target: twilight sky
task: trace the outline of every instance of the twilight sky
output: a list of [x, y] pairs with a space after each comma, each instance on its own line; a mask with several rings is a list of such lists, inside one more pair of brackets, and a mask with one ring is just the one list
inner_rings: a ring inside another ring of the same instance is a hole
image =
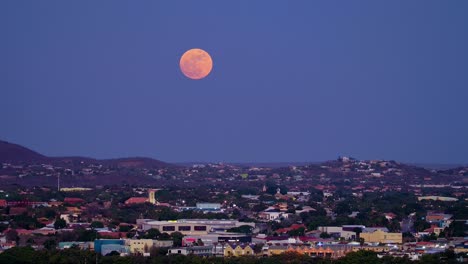
[[[468, 0], [432, 1], [428, 0], [400, 1], [272, 1], [218, 1], [94, 1], [0, 1], [0, 138], [29, 147], [46, 155], [80, 155], [101, 158], [132, 156], [147, 156], [167, 161], [225, 161], [230, 162], [321, 161], [347, 155], [362, 159], [391, 159], [408, 162], [447, 163], [468, 163]], [[181, 55], [190, 48], [203, 48], [213, 57], [213, 71], [206, 79], [190, 80], [180, 72], [178, 63]]]

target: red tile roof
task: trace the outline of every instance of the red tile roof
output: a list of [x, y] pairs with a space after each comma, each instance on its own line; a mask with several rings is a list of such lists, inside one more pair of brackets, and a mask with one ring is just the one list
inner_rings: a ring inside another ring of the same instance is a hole
[[126, 205], [131, 204], [138, 204], [148, 202], [148, 198], [146, 197], [132, 197], [125, 201], [125, 203]]
[[79, 198], [66, 197], [64, 200], [65, 203], [75, 204], [76, 203], [84, 203], [85, 201], [83, 199]]
[[287, 232], [301, 228], [301, 227], [305, 229], [305, 225], [303, 224], [295, 224], [291, 225], [291, 226], [287, 228], [282, 228], [275, 231], [279, 234], [283, 233], [287, 233]]

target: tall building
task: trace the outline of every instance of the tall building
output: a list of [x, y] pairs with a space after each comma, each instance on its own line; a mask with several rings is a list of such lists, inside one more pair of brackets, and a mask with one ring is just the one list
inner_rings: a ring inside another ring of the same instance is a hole
[[149, 202], [152, 204], [157, 204], [156, 197], [155, 199], [155, 194], [157, 190], [153, 189], [149, 189], [148, 192], [149, 198]]

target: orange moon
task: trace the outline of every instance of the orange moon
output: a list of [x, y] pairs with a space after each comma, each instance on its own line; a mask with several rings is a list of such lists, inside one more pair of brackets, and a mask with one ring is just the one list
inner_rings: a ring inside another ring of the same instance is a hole
[[180, 59], [180, 68], [183, 74], [187, 77], [191, 79], [195, 79], [196, 80], [204, 78], [212, 71], [213, 63], [211, 57], [207, 52], [201, 49], [195, 48], [196, 49], [191, 49], [185, 52]]

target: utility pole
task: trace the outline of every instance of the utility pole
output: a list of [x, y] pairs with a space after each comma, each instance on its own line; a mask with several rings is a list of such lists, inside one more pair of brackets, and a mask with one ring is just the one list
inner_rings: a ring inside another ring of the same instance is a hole
[[[96, 264], [98, 264], [98, 251], [97, 253], [96, 248], [94, 248], [95, 256], [95, 258]], [[96, 230], [95, 237], [95, 241], [96, 241], [98, 237], [96, 236], [98, 235]]]
[[58, 187], [57, 191], [60, 192], [60, 173], [58, 173], [57, 178], [57, 189]]

